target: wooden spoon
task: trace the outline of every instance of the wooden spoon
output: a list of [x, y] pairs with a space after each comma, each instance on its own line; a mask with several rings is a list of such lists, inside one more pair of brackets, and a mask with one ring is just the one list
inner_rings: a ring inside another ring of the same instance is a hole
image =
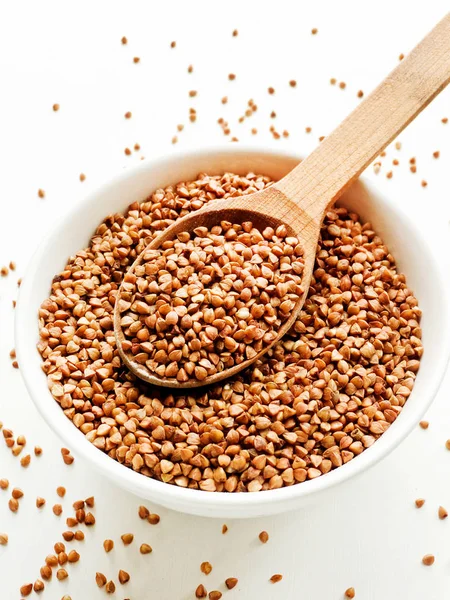
[[[120, 324], [121, 316], [116, 302], [114, 317], [114, 326], [118, 350], [127, 367], [140, 378], [154, 385], [177, 388], [190, 388], [212, 384], [235, 374], [259, 358], [286, 333], [296, 320], [305, 300], [312, 274], [320, 228], [324, 214], [343, 192], [397, 135], [410, 123], [450, 81], [450, 12], [435, 27], [376, 89], [304, 160], [280, 181], [261, 191], [250, 195], [217, 200], [177, 221], [154, 239], [148, 248], [158, 248], [164, 241], [175, 238], [179, 232], [192, 230], [201, 225], [210, 227], [224, 220], [238, 223], [251, 220], [260, 231], [267, 226], [275, 227], [285, 223], [290, 235], [300, 235], [304, 246], [305, 269], [303, 275], [304, 294], [297, 302], [290, 317], [279, 330], [277, 338], [253, 358], [208, 377], [201, 382], [194, 379], [181, 383], [171, 378], [160, 378], [145, 366], [134, 361], [132, 354], [123, 350], [122, 343], [125, 339]], [[130, 267], [130, 272], [143, 261], [143, 252]]]

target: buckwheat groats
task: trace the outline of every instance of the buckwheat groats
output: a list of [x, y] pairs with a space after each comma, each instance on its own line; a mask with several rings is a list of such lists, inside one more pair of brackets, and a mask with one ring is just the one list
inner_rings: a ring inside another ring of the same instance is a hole
[[128, 268], [156, 235], [180, 217], [219, 197], [250, 193], [271, 184], [269, 178], [252, 174], [242, 177], [228, 173], [214, 178], [201, 173], [196, 180], [158, 190], [142, 203], [133, 203], [125, 214], [110, 215], [97, 228], [88, 247], [69, 259], [64, 270], [53, 279], [50, 297], [43, 302], [39, 314], [41, 340], [38, 345], [50, 391], [68, 418], [94, 445], [114, 459], [144, 475], [180, 486], [208, 491], [244, 492], [274, 489], [316, 478], [347, 462], [372, 445], [396, 419], [411, 392], [423, 350], [418, 305], [402, 274], [397, 273], [394, 259], [369, 223], [360, 223], [358, 216], [341, 208], [327, 212], [322, 228], [311, 286], [303, 310], [289, 333], [247, 370], [218, 385], [175, 396], [165, 389], [151, 387], [134, 377], [122, 363], [115, 345], [112, 316], [118, 290]]
[[122, 349], [133, 361], [143, 365], [160, 377], [185, 382], [192, 378], [202, 382], [208, 377], [252, 358], [274, 341], [283, 322], [288, 319], [302, 293], [301, 280], [304, 265], [301, 241], [296, 237], [288, 237], [286, 226], [280, 225], [275, 231], [270, 226], [259, 232], [250, 221], [238, 224], [223, 221], [213, 228], [198, 227], [192, 232], [181, 232], [175, 240], [167, 240], [160, 249], [148, 249], [143, 253], [142, 261], [124, 276], [117, 303], [120, 314], [120, 325], [125, 338], [122, 342]]

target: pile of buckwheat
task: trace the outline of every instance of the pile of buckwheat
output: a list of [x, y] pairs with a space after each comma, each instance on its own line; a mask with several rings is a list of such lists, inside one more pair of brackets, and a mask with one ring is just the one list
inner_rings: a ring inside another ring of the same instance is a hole
[[114, 459], [147, 476], [183, 487], [212, 491], [242, 492], [274, 489], [312, 479], [346, 463], [372, 445], [399, 415], [412, 389], [423, 350], [418, 302], [406, 285], [404, 276], [397, 272], [394, 259], [368, 223], [361, 224], [357, 215], [341, 208], [327, 212], [322, 228], [312, 282], [304, 308], [290, 332], [246, 371], [216, 386], [179, 395], [152, 387], [135, 378], [122, 364], [115, 343], [112, 315], [119, 287], [128, 268], [156, 235], [180, 217], [217, 198], [251, 193], [271, 184], [269, 178], [252, 174], [243, 177], [228, 173], [214, 178], [201, 173], [196, 180], [159, 189], [143, 202], [132, 204], [125, 214], [110, 215], [98, 227], [88, 247], [70, 258], [64, 270], [53, 281], [50, 297], [43, 302], [39, 314], [41, 340], [38, 345], [50, 390], [66, 415], [94, 445]]
[[160, 377], [185, 382], [192, 378], [199, 381], [250, 359], [274, 341], [282, 324], [289, 318], [302, 292], [301, 277], [304, 265], [301, 241], [296, 237], [289, 237], [285, 224], [275, 230], [269, 226], [261, 232], [250, 222], [239, 224], [223, 221], [213, 228], [198, 227], [192, 232], [183, 231], [173, 240], [166, 241], [161, 249], [146, 249], [139, 265], [125, 275], [117, 302], [121, 316], [120, 325], [125, 338], [122, 343], [122, 349], [133, 361], [145, 366]]

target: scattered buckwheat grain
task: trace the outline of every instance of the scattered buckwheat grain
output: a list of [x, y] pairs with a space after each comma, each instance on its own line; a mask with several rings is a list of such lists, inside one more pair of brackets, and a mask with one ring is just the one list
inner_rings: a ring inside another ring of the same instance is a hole
[[148, 554], [152, 552], [152, 548], [150, 545], [143, 543], [145, 544], [141, 544], [140, 549], [140, 553], [146, 555], [144, 554]]
[[109, 553], [114, 547], [114, 543], [113, 540], [108, 539], [103, 542], [103, 545], [105, 552]]
[[62, 498], [65, 496], [66, 492], [66, 488], [62, 486], [58, 486], [56, 490], [58, 496]]
[[355, 598], [355, 590], [352, 586], [345, 591], [345, 597], [351, 599]]
[[419, 498], [415, 500], [415, 504], [417, 508], [421, 508], [424, 504], [425, 503], [425, 499], [421, 498]]
[[262, 531], [258, 536], [260, 541], [264, 544], [269, 540], [269, 536], [267, 532], [266, 531]]
[[118, 575], [118, 579], [120, 583], [120, 584], [124, 585], [125, 584], [130, 580], [130, 574], [123, 570], [119, 570]]
[[196, 588], [195, 593], [196, 598], [200, 599], [208, 597], [207, 596], [207, 591], [203, 584], [201, 584]]
[[58, 565], [58, 561], [57, 556], [53, 555], [47, 555], [46, 560], [45, 558], [46, 565], [51, 566], [49, 567], [54, 567]]
[[427, 421], [422, 420], [419, 424], [421, 428], [425, 430], [428, 429], [429, 425], [429, 422]]
[[447, 518], [448, 517], [448, 513], [446, 509], [444, 507], [440, 506], [439, 505], [438, 513], [439, 519], [443, 520]]
[[280, 574], [274, 574], [270, 579], [271, 583], [276, 583], [282, 580], [283, 576]]
[[212, 569], [212, 565], [208, 562], [207, 561], [201, 563], [200, 568], [201, 572], [205, 574], [205, 575], [209, 575], [211, 573]]
[[61, 581], [62, 580], [66, 579], [68, 576], [68, 574], [66, 570], [62, 568], [60, 568], [59, 570], [58, 568], [56, 575], [57, 579]]
[[237, 585], [238, 581], [238, 579], [233, 577], [229, 578], [228, 577], [225, 581], [225, 584], [228, 589], [232, 589]]
[[430, 554], [426, 554], [428, 555], [424, 555], [422, 559], [422, 563], [426, 566], [430, 566], [435, 562], [435, 558], [434, 555]]
[[50, 565], [46, 564], [40, 568], [40, 574], [43, 580], [50, 580], [52, 576], [52, 569]]
[[33, 584], [31, 583], [30, 583], [23, 585], [20, 589], [20, 594], [23, 596], [27, 596], [31, 593], [33, 588]]
[[45, 585], [43, 581], [39, 579], [37, 579], [34, 584], [33, 587], [33, 589], [35, 593], [39, 593], [43, 591], [45, 587]]
[[126, 533], [121, 536], [122, 541], [124, 545], [128, 545], [132, 543], [134, 539], [134, 535], [130, 533]]

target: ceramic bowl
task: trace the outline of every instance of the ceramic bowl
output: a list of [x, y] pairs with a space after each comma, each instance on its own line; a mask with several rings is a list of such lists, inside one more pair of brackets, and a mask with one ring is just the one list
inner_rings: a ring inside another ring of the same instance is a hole
[[227, 147], [210, 148], [182, 153], [174, 153], [130, 168], [89, 195], [68, 212], [45, 239], [35, 254], [23, 279], [16, 312], [16, 346], [20, 368], [29, 392], [39, 411], [52, 429], [74, 453], [116, 484], [141, 497], [172, 509], [197, 515], [226, 518], [254, 517], [295, 509], [313, 501], [319, 495], [366, 470], [388, 454], [405, 438], [426, 411], [437, 391], [445, 370], [449, 353], [449, 297], [443, 269], [434, 250], [423, 237], [419, 229], [396, 207], [395, 198], [385, 197], [368, 184], [360, 180], [351, 187], [338, 203], [354, 210], [371, 223], [383, 239], [396, 259], [399, 269], [406, 274], [408, 284], [416, 295], [423, 313], [422, 327], [425, 351], [413, 391], [398, 419], [374, 445], [343, 466], [316, 479], [288, 487], [256, 493], [211, 493], [177, 487], [148, 478], [120, 464], [92, 445], [65, 415], [48, 390], [46, 377], [41, 368], [42, 360], [36, 348], [38, 340], [38, 310], [41, 303], [48, 295], [53, 276], [62, 270], [68, 257], [86, 246], [97, 225], [110, 213], [125, 210], [132, 202], [144, 200], [154, 189], [183, 180], [194, 179], [200, 171], [216, 174], [230, 171], [245, 175], [249, 171], [266, 174], [276, 179], [282, 177], [300, 160], [300, 156], [231, 144]]

